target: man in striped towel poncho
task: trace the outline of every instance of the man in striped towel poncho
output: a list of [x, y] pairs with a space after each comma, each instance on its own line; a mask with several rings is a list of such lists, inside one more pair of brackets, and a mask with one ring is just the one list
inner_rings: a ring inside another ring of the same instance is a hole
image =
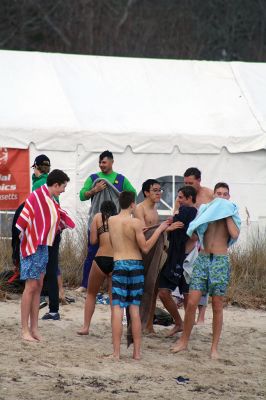
[[47, 176], [47, 183], [30, 194], [25, 203], [25, 205], [17, 221], [16, 227], [21, 231], [20, 237], [21, 241], [21, 279], [26, 281], [21, 303], [21, 313], [22, 339], [29, 341], [40, 341], [40, 336], [38, 330], [38, 322], [40, 295], [41, 290], [48, 260], [48, 246], [52, 246], [55, 236], [58, 231], [68, 227], [73, 229], [75, 225], [73, 221], [53, 198], [58, 196], [65, 191], [66, 186], [69, 181], [69, 177], [61, 170], [54, 170]]

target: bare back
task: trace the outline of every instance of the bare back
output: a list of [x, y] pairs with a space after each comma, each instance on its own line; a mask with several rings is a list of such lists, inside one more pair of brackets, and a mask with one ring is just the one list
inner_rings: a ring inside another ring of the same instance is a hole
[[227, 220], [224, 219], [209, 223], [207, 230], [204, 236], [204, 253], [223, 254], [227, 254], [228, 243], [229, 237], [230, 236], [227, 227], [226, 221]]
[[114, 253], [114, 260], [124, 260], [129, 259], [142, 260], [142, 256], [137, 242], [136, 235], [136, 228], [141, 225], [140, 221], [134, 218], [127, 216], [123, 216], [120, 215], [109, 218], [109, 229], [111, 240], [112, 245]]
[[91, 238], [96, 237], [99, 244], [99, 248], [96, 255], [99, 256], [103, 255], [104, 256], [108, 256], [113, 257], [113, 250], [110, 239], [109, 229], [109, 221], [110, 220], [106, 221], [107, 231], [100, 234], [98, 234], [98, 230], [103, 226], [102, 214], [101, 213], [97, 213], [94, 218], [93, 222], [91, 225]]

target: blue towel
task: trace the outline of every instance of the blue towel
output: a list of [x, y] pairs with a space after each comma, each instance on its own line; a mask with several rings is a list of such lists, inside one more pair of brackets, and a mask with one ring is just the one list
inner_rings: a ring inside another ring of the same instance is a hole
[[[212, 222], [229, 217], [231, 217], [239, 230], [240, 230], [241, 222], [238, 211], [238, 208], [235, 204], [228, 200], [220, 198], [216, 198], [211, 202], [206, 204], [202, 204], [199, 209], [197, 217], [190, 223], [187, 232], [187, 234], [190, 238], [195, 230], [198, 235], [201, 247], [203, 248], [203, 238], [206, 231], [210, 222]], [[228, 245], [231, 246], [236, 240], [230, 238]]]

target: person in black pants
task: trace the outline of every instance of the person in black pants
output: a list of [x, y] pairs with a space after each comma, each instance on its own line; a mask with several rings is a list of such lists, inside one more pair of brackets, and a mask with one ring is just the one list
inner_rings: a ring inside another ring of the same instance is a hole
[[53, 320], [60, 320], [59, 307], [59, 298], [58, 275], [58, 269], [59, 247], [61, 239], [61, 234], [57, 232], [54, 242], [52, 246], [48, 248], [48, 261], [46, 269], [46, 274], [44, 280], [44, 284], [43, 288], [42, 295], [48, 295], [49, 299], [49, 312], [45, 314], [42, 318], [44, 320], [52, 319]]

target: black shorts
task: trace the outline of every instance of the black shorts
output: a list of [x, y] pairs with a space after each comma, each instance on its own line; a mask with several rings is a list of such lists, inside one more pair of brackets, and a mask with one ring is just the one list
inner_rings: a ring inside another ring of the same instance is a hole
[[159, 289], [166, 289], [172, 291], [174, 291], [178, 286], [179, 290], [180, 294], [185, 294], [189, 293], [189, 285], [187, 284], [183, 274], [179, 281], [178, 285], [177, 284], [172, 282], [163, 275], [163, 273], [161, 273], [159, 277]]
[[95, 258], [94, 259], [98, 266], [101, 270], [101, 271], [107, 275], [111, 273], [112, 273], [114, 265], [113, 264], [113, 257], [103, 256], [95, 256]]

